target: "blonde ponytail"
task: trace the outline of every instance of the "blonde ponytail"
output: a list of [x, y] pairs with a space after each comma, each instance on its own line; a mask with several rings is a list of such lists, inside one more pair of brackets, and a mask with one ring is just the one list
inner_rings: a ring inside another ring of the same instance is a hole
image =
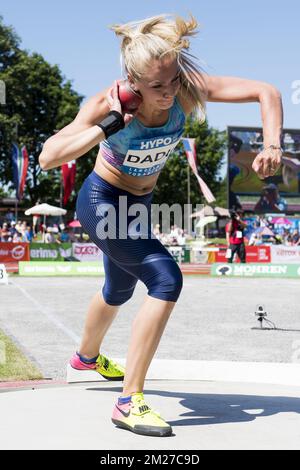
[[121, 48], [121, 55], [124, 66], [124, 72], [129, 74], [137, 81], [141, 79], [145, 70], [151, 63], [152, 59], [160, 59], [167, 55], [173, 55], [177, 60], [181, 70], [181, 92], [185, 99], [189, 99], [197, 113], [202, 116], [202, 121], [205, 120], [205, 82], [203, 78], [201, 68], [197, 63], [197, 59], [188, 52], [190, 45], [189, 37], [195, 36], [198, 32], [197, 30], [198, 24], [195, 18], [191, 16], [189, 21], [185, 21], [182, 17], [164, 14], [138, 21], [133, 21], [125, 24], [121, 24], [110, 26], [116, 35], [122, 37]]

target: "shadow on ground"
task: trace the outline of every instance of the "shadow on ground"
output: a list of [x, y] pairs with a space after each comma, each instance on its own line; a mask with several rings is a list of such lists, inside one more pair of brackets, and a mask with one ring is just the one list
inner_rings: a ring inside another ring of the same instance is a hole
[[[167, 398], [174, 398], [179, 399], [179, 402], [187, 411], [180, 414], [180, 419], [173, 421], [168, 420], [168, 423], [173, 426], [192, 426], [244, 422], [249, 422], [261, 417], [273, 416], [279, 413], [300, 413], [300, 397], [242, 395], [238, 394], [205, 394], [199, 393], [169, 392], [157, 390], [148, 390], [143, 393], [146, 395], [158, 395]], [[122, 392], [122, 388], [114, 388], [98, 387], [96, 388], [86, 388], [90, 391], [112, 392]]]

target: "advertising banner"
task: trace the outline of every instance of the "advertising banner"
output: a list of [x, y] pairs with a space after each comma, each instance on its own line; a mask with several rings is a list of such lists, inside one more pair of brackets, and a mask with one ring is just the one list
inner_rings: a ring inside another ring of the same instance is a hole
[[97, 261], [101, 263], [103, 262], [103, 252], [93, 243], [73, 243], [72, 246], [73, 257], [78, 260], [81, 261]]
[[104, 269], [103, 265], [96, 262], [83, 262], [79, 263], [73, 262], [34, 262], [19, 262], [19, 275], [22, 276], [88, 276], [96, 276], [104, 274]]
[[29, 243], [21, 243], [23, 242], [18, 243], [0, 242], [0, 263], [5, 263], [23, 261], [29, 261], [30, 257], [29, 250]]
[[295, 246], [273, 245], [275, 246], [271, 246], [271, 257], [272, 263], [300, 264], [300, 247], [296, 246]]
[[[271, 261], [271, 253], [270, 246], [265, 246], [261, 245], [263, 246], [246, 246], [246, 262], [249, 263], [270, 263]], [[226, 255], [226, 250], [224, 246], [224, 250], [220, 251], [216, 253], [216, 257], [215, 259], [217, 263], [221, 262], [225, 263], [227, 262]], [[240, 262], [238, 258], [237, 257], [236, 262]]]
[[234, 277], [265, 277], [288, 278], [300, 278], [300, 264], [258, 264], [230, 264], [214, 263], [211, 268], [211, 275], [215, 277], [227, 276]]
[[35, 261], [62, 261], [71, 257], [72, 255], [72, 243], [61, 243], [63, 244], [52, 243], [48, 244], [44, 243], [30, 243], [30, 260]]
[[190, 261], [190, 249], [186, 248], [183, 246], [168, 246], [165, 248], [167, 248], [169, 252], [173, 257], [178, 264], [187, 263], [191, 262]]

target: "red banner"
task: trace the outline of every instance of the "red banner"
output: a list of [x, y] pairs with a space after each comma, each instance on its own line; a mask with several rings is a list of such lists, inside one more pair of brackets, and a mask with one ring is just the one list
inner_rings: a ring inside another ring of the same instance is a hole
[[30, 256], [29, 243], [14, 243], [0, 242], [0, 263], [16, 262], [21, 261], [30, 261]]
[[[249, 263], [270, 263], [271, 261], [271, 253], [270, 246], [246, 246], [246, 262]], [[216, 258], [215, 262], [220, 263], [225, 263], [227, 262], [227, 258], [225, 257], [226, 253], [226, 249], [223, 250], [225, 251], [220, 251], [216, 253]], [[240, 262], [238, 256], [237, 257], [235, 261], [236, 262]]]

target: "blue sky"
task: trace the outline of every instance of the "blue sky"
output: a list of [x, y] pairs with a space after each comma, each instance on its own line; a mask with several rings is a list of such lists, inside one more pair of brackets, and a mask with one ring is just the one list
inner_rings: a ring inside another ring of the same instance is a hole
[[[292, 104], [292, 83], [300, 78], [300, 27], [300, 0], [288, 0], [276, 2], [269, 0], [251, 0], [244, 2], [237, 0], [188, 0], [180, 2], [165, 0], [140, 1], [134, 0], [109, 2], [97, 0], [88, 0], [84, 2], [76, 0], [54, 0], [42, 2], [35, 0], [8, 0], [0, 8], [5, 23], [13, 26], [22, 40], [22, 48], [41, 53], [52, 64], [58, 64], [65, 76], [73, 81], [73, 87], [80, 93], [88, 97], [106, 87], [116, 78], [120, 77], [119, 50], [119, 41], [109, 29], [110, 24], [140, 19], [160, 13], [176, 13], [186, 17], [191, 11], [201, 25], [201, 33], [192, 41], [192, 52], [201, 59], [203, 67], [210, 75], [230, 75], [265, 81], [273, 84], [279, 88], [283, 96], [286, 128], [300, 128], [300, 104]], [[261, 126], [260, 108], [258, 103], [240, 104], [209, 103], [207, 108], [209, 124], [223, 131], [227, 125]]]

